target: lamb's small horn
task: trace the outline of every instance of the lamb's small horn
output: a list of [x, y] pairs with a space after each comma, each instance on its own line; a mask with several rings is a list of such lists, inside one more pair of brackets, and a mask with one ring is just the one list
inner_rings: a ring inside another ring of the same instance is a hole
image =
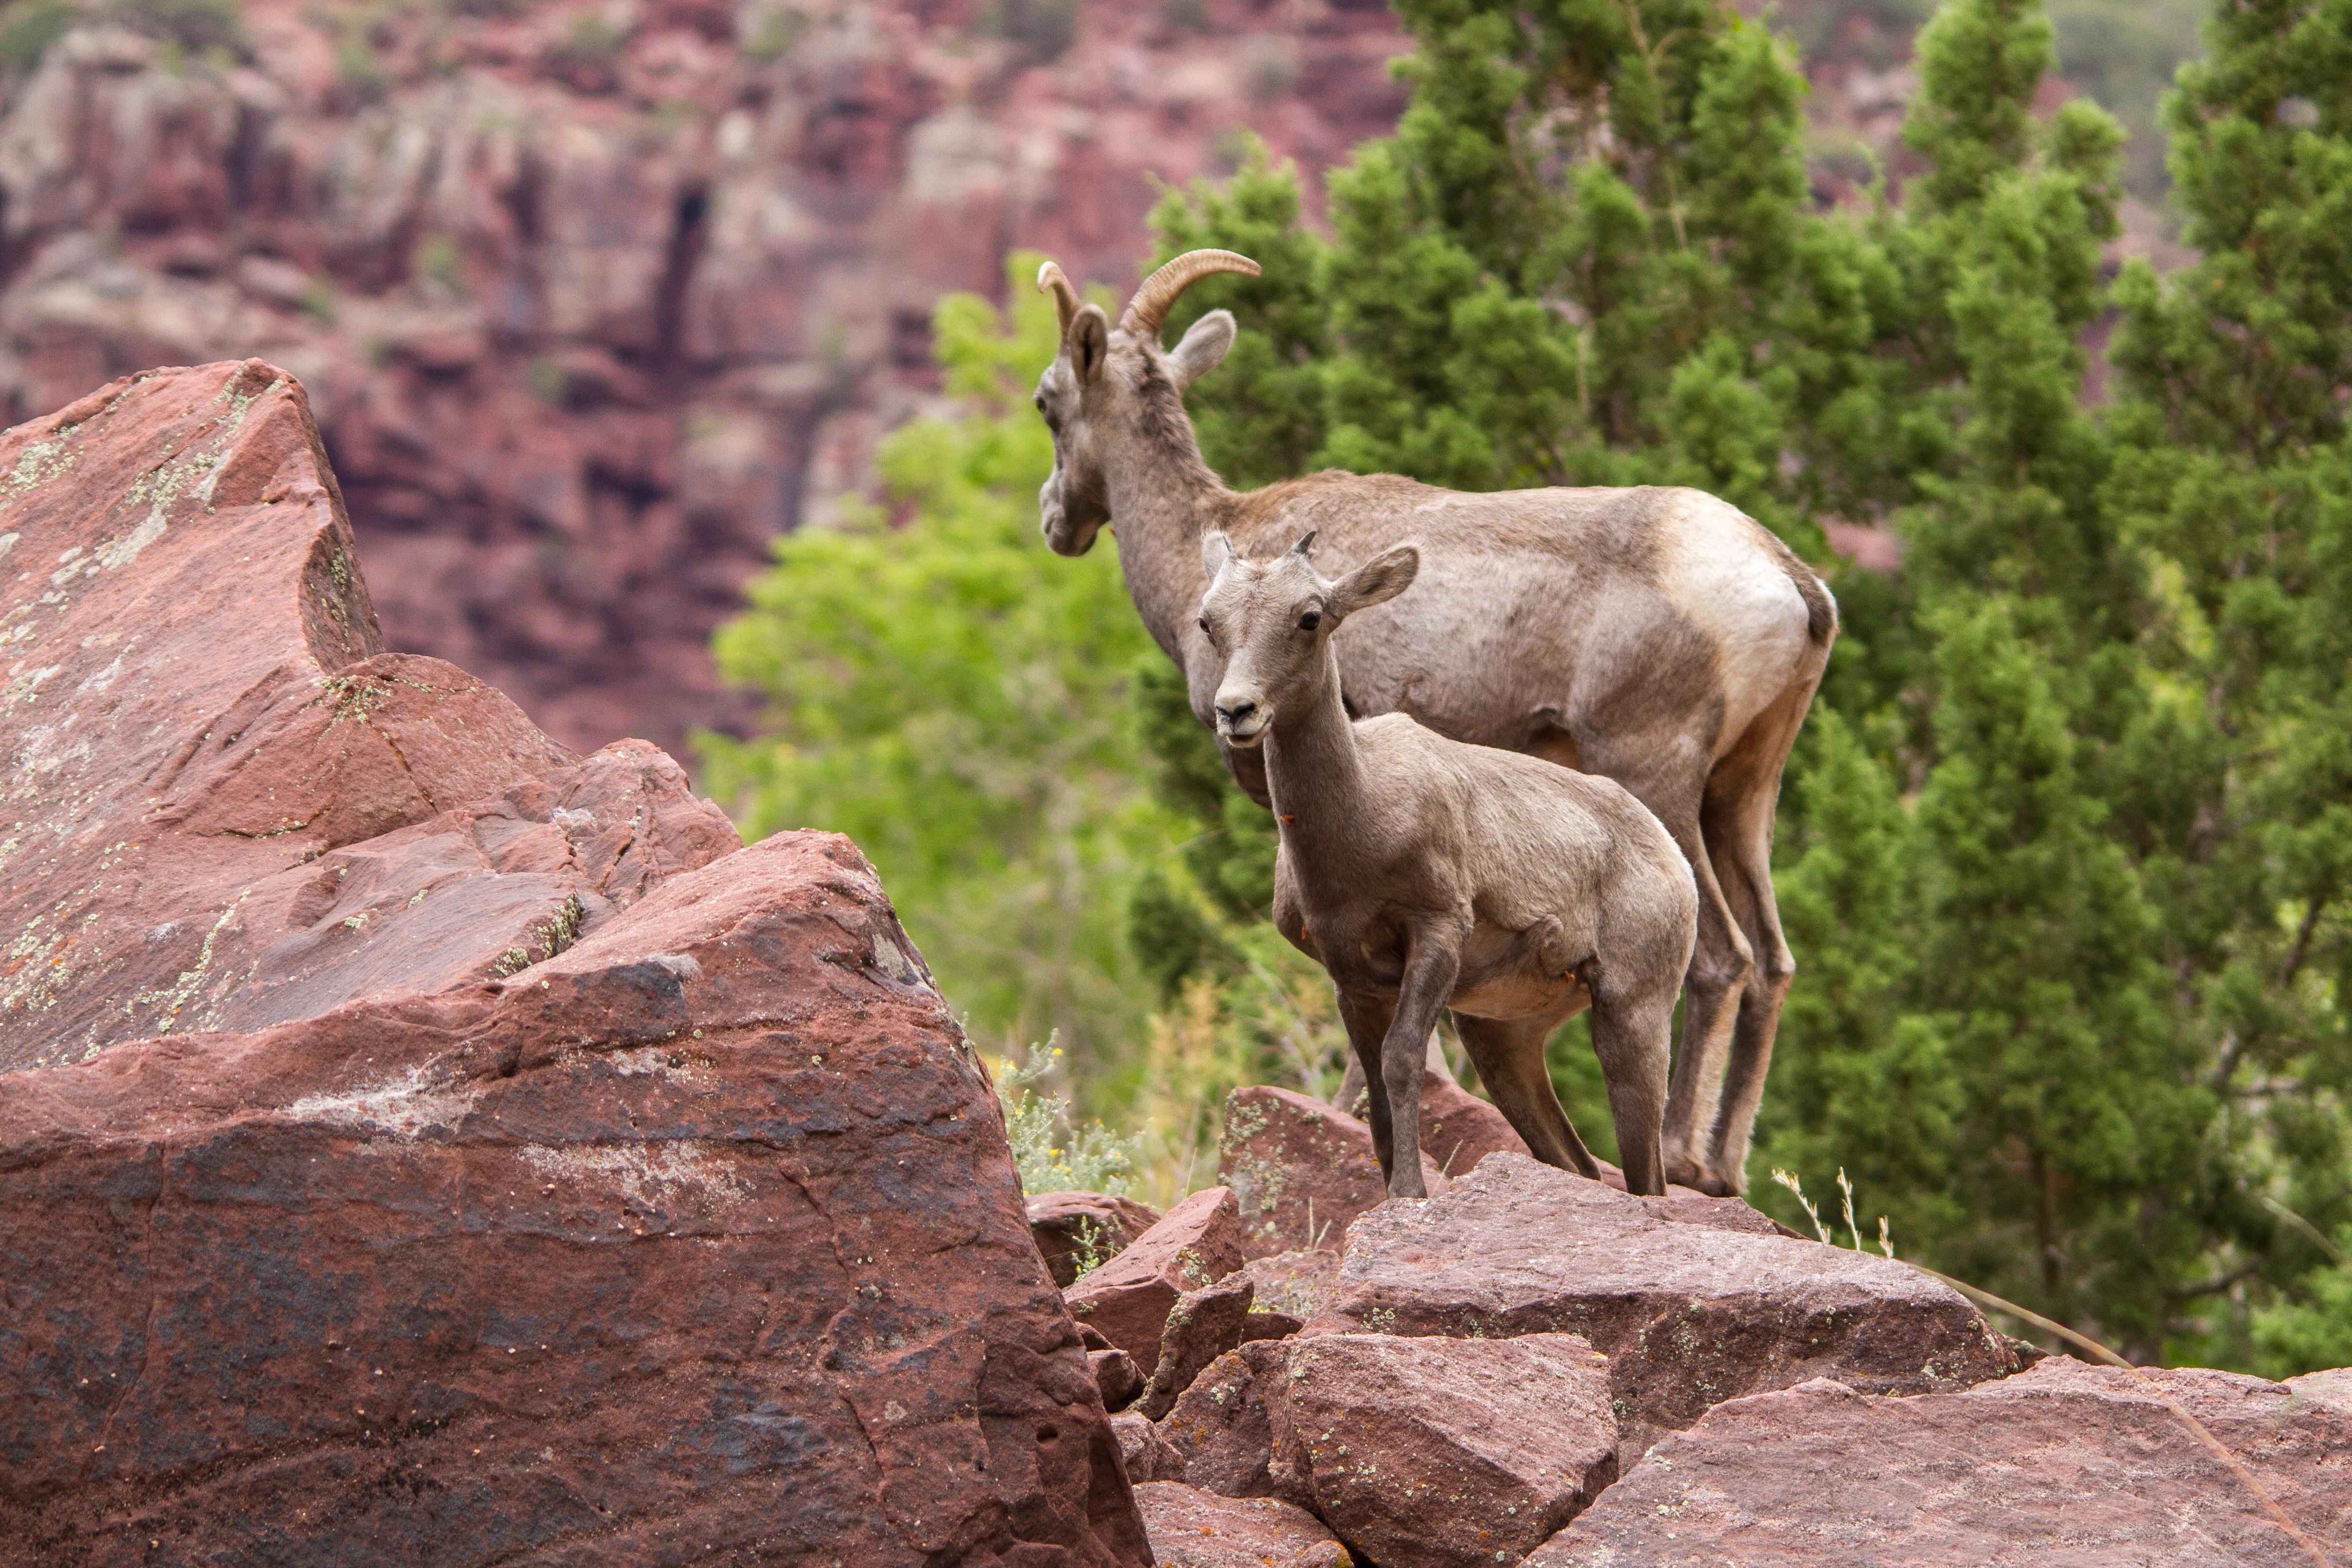
[[1187, 288], [1205, 276], [1229, 272], [1258, 277], [1262, 270], [1257, 263], [1234, 252], [1219, 249], [1198, 249], [1180, 255], [1159, 268], [1142, 282], [1119, 321], [1120, 329], [1136, 335], [1156, 339], [1172, 305]]
[[1291, 552], [1304, 559], [1307, 557], [1309, 549], [1318, 531], [1311, 528], [1303, 534], [1293, 547]]
[[1071, 322], [1082, 305], [1081, 298], [1056, 262], [1049, 259], [1041, 264], [1037, 276], [1037, 289], [1040, 293], [1051, 292], [1055, 296], [1062, 335], [1066, 336]]

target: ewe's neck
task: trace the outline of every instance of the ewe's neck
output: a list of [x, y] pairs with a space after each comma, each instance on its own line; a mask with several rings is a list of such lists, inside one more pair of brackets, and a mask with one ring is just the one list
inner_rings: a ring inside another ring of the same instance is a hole
[[1365, 805], [1366, 779], [1352, 725], [1342, 704], [1336, 653], [1327, 638], [1322, 653], [1324, 668], [1318, 694], [1298, 712], [1283, 714], [1271, 724], [1264, 744], [1269, 793], [1283, 832], [1310, 850], [1305, 863], [1317, 864], [1323, 858], [1310, 851], [1324, 846], [1338, 850], [1352, 840]]
[[1149, 414], [1122, 436], [1123, 451], [1108, 463], [1109, 507], [1125, 578], [1140, 616], [1160, 647], [1181, 665], [1181, 634], [1194, 620], [1206, 583], [1201, 560], [1201, 541], [1208, 530], [1222, 521], [1222, 503], [1230, 494], [1202, 459], [1188, 422], [1153, 420]]

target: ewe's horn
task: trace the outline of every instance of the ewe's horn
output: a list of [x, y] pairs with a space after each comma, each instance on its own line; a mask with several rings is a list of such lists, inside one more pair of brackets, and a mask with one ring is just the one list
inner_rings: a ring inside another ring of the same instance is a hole
[[1164, 264], [1143, 281], [1119, 320], [1120, 330], [1156, 340], [1172, 305], [1187, 288], [1205, 276], [1228, 272], [1258, 277], [1262, 270], [1257, 263], [1239, 254], [1221, 249], [1199, 249], [1183, 254]]
[[1040, 293], [1051, 292], [1055, 296], [1058, 312], [1061, 331], [1066, 337], [1072, 320], [1081, 307], [1082, 301], [1076, 291], [1056, 262], [1049, 259], [1041, 264], [1037, 276], [1037, 289]]

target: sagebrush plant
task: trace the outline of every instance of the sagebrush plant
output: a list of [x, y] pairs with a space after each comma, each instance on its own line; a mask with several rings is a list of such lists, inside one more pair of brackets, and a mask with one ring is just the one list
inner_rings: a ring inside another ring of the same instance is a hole
[[1079, 1122], [1067, 1094], [1040, 1089], [1040, 1084], [1063, 1068], [1063, 1051], [1050, 1040], [1018, 1060], [1006, 1058], [995, 1065], [994, 1075], [1014, 1163], [1025, 1194], [1080, 1190], [1126, 1196], [1135, 1173], [1143, 1140], [1140, 1135], [1121, 1136], [1097, 1121]]

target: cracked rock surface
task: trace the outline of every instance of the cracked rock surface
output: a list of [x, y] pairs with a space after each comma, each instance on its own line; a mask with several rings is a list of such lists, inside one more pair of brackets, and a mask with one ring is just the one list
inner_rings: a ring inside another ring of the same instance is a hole
[[1679, 1193], [1641, 1198], [1506, 1152], [1490, 1154], [1442, 1196], [1382, 1205], [1351, 1226], [1339, 1278], [1304, 1333], [1372, 1331], [1475, 1339], [1547, 1332], [1579, 1334], [1607, 1357], [1623, 1427], [1619, 1458], [1626, 1469], [1664, 1433], [1685, 1427], [1723, 1401], [1825, 1376], [1872, 1393], [1918, 1394], [1962, 1388], [2016, 1371], [2016, 1355], [1970, 1303], [1948, 1287], [1895, 1261], [1784, 1237], [1745, 1203]]
[[335, 489], [298, 385], [250, 361], [121, 382], [0, 440], [0, 750], [7, 757], [0, 898], [0, 1565], [142, 1563], [659, 1564], [689, 1561], [1142, 1564], [1149, 1552], [1091, 1368], [1031, 1238], [992, 1089], [866, 863], [845, 837], [792, 833], [747, 848], [667, 755], [635, 742], [578, 759], [462, 671], [382, 651]]
[[86, 1061], [117, 1043], [194, 1030], [262, 1027], [360, 1000], [504, 977], [588, 934], [661, 878], [706, 864], [740, 846], [723, 813], [692, 795], [682, 768], [644, 742], [622, 742], [584, 761], [546, 737], [506, 697], [448, 664], [383, 650], [342, 505], [300, 386], [280, 369], [248, 360], [126, 378], [0, 437], [0, 1069]]
[[[1699, 1568], [1735, 1560], [1746, 1568], [1928, 1568], [1964, 1563], [1993, 1568], [2304, 1568], [2352, 1549], [2352, 1415], [2282, 1384], [2220, 1371], [2147, 1369], [2137, 1373], [2052, 1356], [2023, 1373], [1964, 1392], [1903, 1398], [1867, 1395], [1827, 1379], [1721, 1405], [1689, 1430], [1663, 1440], [1598, 1503], [1528, 1559], [1530, 1568]], [[2243, 1468], [2233, 1473], [2165, 1402], [2167, 1398], [2202, 1424]], [[2286, 1518], [2283, 1526], [2254, 1487]]]

